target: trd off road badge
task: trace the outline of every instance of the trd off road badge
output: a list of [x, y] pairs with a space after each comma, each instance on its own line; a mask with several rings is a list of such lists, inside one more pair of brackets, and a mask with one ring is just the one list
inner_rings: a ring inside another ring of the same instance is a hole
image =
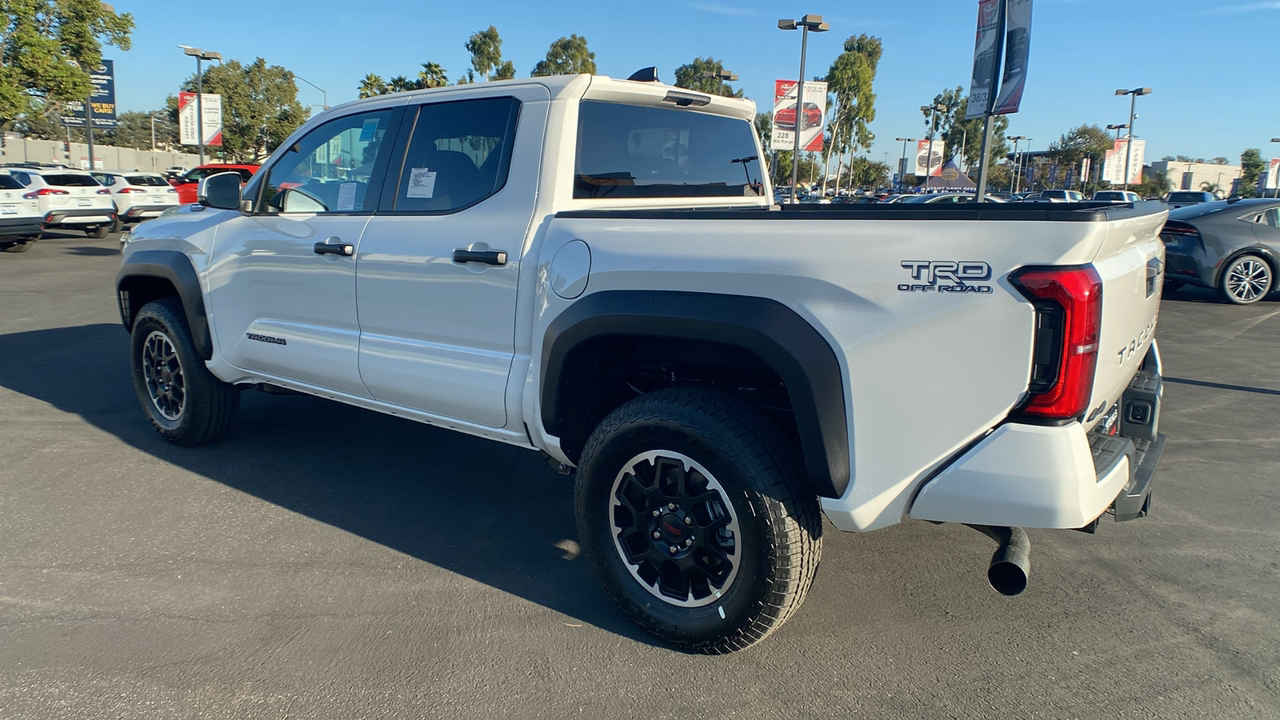
[[987, 263], [978, 261], [938, 261], [908, 260], [901, 262], [901, 266], [911, 274], [912, 283], [902, 283], [897, 285], [898, 291], [909, 292], [966, 293], [990, 294], [994, 289], [983, 281], [990, 281], [992, 274], [991, 268]]

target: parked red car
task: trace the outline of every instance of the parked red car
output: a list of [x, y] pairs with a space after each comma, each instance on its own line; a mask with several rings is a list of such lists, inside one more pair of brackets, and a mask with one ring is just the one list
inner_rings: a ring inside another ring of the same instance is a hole
[[196, 195], [199, 181], [208, 176], [224, 172], [235, 172], [241, 175], [242, 182], [247, 182], [261, 166], [256, 164], [207, 164], [193, 168], [172, 181], [173, 186], [177, 189], [179, 202], [184, 205], [196, 202]]
[[[817, 126], [822, 123], [822, 110], [814, 103], [805, 102], [805, 116], [802, 122], [801, 131], [807, 128]], [[796, 122], [796, 106], [792, 105], [778, 111], [775, 122], [780, 128], [794, 129]]]

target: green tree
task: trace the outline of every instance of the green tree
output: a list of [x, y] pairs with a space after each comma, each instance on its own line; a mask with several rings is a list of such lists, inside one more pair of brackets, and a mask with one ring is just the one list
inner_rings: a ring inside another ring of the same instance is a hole
[[0, 30], [0, 128], [21, 115], [52, 110], [61, 101], [86, 99], [92, 91], [89, 73], [83, 68], [96, 68], [101, 64], [103, 43], [128, 51], [131, 46], [130, 34], [134, 28], [133, 16], [127, 13], [117, 15], [111, 7], [96, 0], [5, 0], [6, 23]]
[[1179, 162], [1183, 162], [1188, 163], [1193, 162], [1193, 160], [1190, 156], [1184, 155], [1177, 155], [1175, 159]]
[[[1150, 197], [1161, 197], [1167, 194], [1172, 188], [1172, 184], [1165, 172], [1161, 171], [1144, 172], [1142, 182], [1129, 188], [1143, 198]], [[1211, 184], [1216, 191], [1217, 184]]]
[[[828, 91], [835, 97], [828, 160], [833, 153], [837, 158], [847, 154], [852, 158], [858, 151], [868, 149], [876, 137], [869, 131], [869, 125], [876, 117], [873, 86], [883, 48], [879, 37], [863, 34], [846, 38], [843, 51], [832, 64], [827, 74]], [[840, 166], [838, 162], [836, 183], [839, 187]], [[855, 183], [851, 173], [850, 184]], [[855, 167], [851, 160], [851, 170]]]
[[758, 112], [755, 117], [754, 122], [757, 133], [759, 137], [763, 151], [766, 155], [772, 152], [771, 138], [772, 132], [772, 114], [769, 112]]
[[[12, 122], [11, 128], [20, 134], [33, 139], [64, 141], [68, 139], [68, 129], [61, 124], [59, 104], [33, 98], [31, 106], [27, 112]], [[84, 142], [84, 134], [81, 128], [72, 127], [69, 132], [72, 142]]]
[[678, 67], [675, 72], [675, 86], [713, 95], [740, 98], [744, 96], [742, 90], [734, 90], [720, 75], [728, 73], [721, 62], [710, 57], [705, 58], [697, 57], [690, 63]]
[[1254, 197], [1257, 192], [1257, 185], [1264, 165], [1258, 148], [1250, 148], [1243, 151], [1240, 160], [1242, 170], [1239, 195], [1243, 197]]
[[1224, 156], [1219, 156], [1214, 158], [1210, 161], [1212, 164], [1221, 165], [1229, 165], [1229, 159]]
[[155, 149], [163, 150], [178, 146], [180, 139], [177, 126], [163, 109], [151, 112], [128, 111], [118, 115], [116, 128], [96, 133], [94, 139], [106, 145], [144, 150], [152, 150], [152, 118], [154, 117]]
[[[203, 88], [206, 93], [216, 93], [222, 95], [223, 137], [222, 152], [226, 158], [236, 162], [261, 162], [308, 117], [307, 109], [297, 101], [297, 87], [291, 72], [280, 66], [268, 66], [261, 57], [252, 63], [246, 65], [234, 60], [210, 67], [204, 74]], [[184, 83], [183, 91], [195, 91], [194, 75]], [[176, 117], [176, 100], [171, 104], [171, 114]]]
[[410, 79], [403, 75], [392, 77], [387, 83], [387, 90], [391, 93], [402, 92], [417, 89], [417, 85], [416, 81]]
[[[1049, 143], [1048, 154], [1052, 161], [1066, 168], [1080, 168], [1083, 158], [1089, 158], [1094, 172], [1100, 172], [1107, 152], [1114, 148], [1114, 139], [1106, 130], [1096, 125], [1080, 125], [1070, 130], [1056, 141]], [[1082, 178], [1083, 183], [1088, 180]]]
[[531, 74], [535, 77], [585, 73], [594, 75], [597, 71], [594, 53], [588, 50], [587, 41], [584, 37], [573, 34], [567, 38], [562, 37], [551, 44], [545, 59], [537, 63]]
[[366, 98], [383, 95], [387, 93], [387, 83], [377, 74], [370, 73], [363, 78], [359, 87], [359, 98]]
[[448, 80], [446, 71], [440, 64], [432, 62], [422, 63], [422, 69], [418, 74], [418, 87], [424, 89], [448, 86]]
[[499, 80], [515, 78], [514, 64], [509, 61], [503, 62], [501, 51], [502, 41], [496, 28], [491, 25], [488, 29], [474, 33], [463, 46], [472, 56], [472, 64], [475, 75], [469, 75], [468, 82], [475, 82], [474, 77], [478, 76], [483, 80]]

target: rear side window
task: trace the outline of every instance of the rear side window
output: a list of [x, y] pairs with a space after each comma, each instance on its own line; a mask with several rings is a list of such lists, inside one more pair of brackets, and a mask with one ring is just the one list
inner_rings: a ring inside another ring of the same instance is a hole
[[5, 174], [0, 174], [0, 189], [11, 190], [23, 189], [25, 187], [12, 176]]
[[140, 175], [138, 176], [125, 176], [125, 180], [129, 185], [151, 187], [167, 187], [170, 185], [164, 179], [158, 176]]
[[66, 174], [46, 174], [42, 176], [48, 185], [66, 187], [100, 186], [100, 183], [90, 175]]
[[28, 173], [19, 171], [11, 171], [10, 175], [24, 187], [30, 186], [31, 178]]
[[588, 101], [580, 104], [574, 191], [574, 198], [706, 197], [732, 197], [755, 196], [763, 192], [761, 163], [749, 121], [688, 110]]
[[419, 108], [403, 163], [400, 168], [392, 210], [397, 211], [443, 213], [454, 212], [476, 204], [498, 192], [506, 183], [520, 105], [514, 97], [501, 97], [476, 100], [426, 104]]

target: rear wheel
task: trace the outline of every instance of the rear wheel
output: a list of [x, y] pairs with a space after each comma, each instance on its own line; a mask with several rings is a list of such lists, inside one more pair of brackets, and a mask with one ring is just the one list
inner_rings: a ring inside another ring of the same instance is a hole
[[611, 413], [593, 433], [583, 452], [575, 496], [579, 535], [598, 578], [620, 607], [642, 629], [681, 650], [717, 654], [749, 647], [775, 630], [800, 606], [812, 582], [821, 550], [821, 524], [816, 496], [807, 488], [796, 453], [755, 409], [723, 393], [697, 388], [671, 388], [637, 398]]
[[1224, 271], [1219, 289], [1223, 297], [1229, 302], [1242, 305], [1255, 303], [1264, 298], [1272, 290], [1274, 281], [1272, 269], [1265, 259], [1253, 254], [1245, 254], [1231, 261]]
[[35, 240], [23, 239], [14, 241], [10, 240], [0, 242], [0, 251], [11, 253], [22, 253], [27, 251]]
[[121, 232], [124, 228], [124, 224], [122, 219], [117, 215], [114, 220], [110, 228], [110, 232], [115, 233]]
[[131, 361], [134, 386], [139, 400], [151, 424], [162, 437], [179, 445], [196, 446], [213, 442], [225, 433], [239, 408], [239, 391], [233, 386], [221, 381], [209, 372], [192, 339], [180, 301], [176, 298], [164, 298], [147, 304], [137, 313], [131, 335]]
[[86, 235], [91, 238], [96, 239], [101, 239], [107, 237], [109, 230], [108, 226], [102, 225], [104, 226], [92, 226], [85, 229]]

